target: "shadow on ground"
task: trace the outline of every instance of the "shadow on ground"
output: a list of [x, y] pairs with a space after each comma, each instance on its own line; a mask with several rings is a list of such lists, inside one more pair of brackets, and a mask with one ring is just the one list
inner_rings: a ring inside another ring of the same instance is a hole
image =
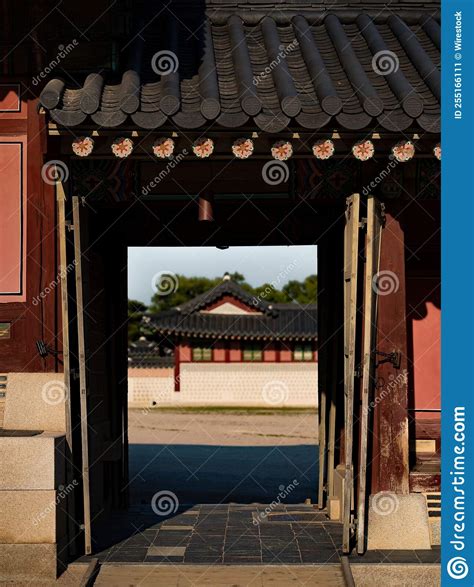
[[291, 504], [302, 503], [308, 498], [315, 504], [317, 496], [318, 447], [314, 445], [274, 446], [238, 446], [134, 444], [129, 446], [130, 469], [130, 504], [149, 504], [156, 492], [166, 490], [175, 493], [181, 505], [219, 503], [271, 503], [285, 487], [292, 486], [283, 502]]

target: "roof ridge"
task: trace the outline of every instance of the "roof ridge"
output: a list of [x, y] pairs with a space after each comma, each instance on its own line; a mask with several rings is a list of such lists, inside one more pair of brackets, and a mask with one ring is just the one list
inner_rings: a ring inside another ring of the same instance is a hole
[[221, 282], [211, 289], [182, 304], [176, 308], [180, 312], [189, 314], [195, 312], [212, 303], [227, 294], [235, 297], [250, 307], [265, 313], [271, 313], [272, 309], [268, 303], [247, 291], [239, 284], [230, 278], [224, 278]]

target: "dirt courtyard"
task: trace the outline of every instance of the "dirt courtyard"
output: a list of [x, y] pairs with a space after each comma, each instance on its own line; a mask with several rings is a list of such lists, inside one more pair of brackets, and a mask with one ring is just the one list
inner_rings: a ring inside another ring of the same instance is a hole
[[270, 503], [283, 487], [293, 483], [296, 487], [288, 498], [287, 503], [302, 503], [307, 499], [316, 502], [318, 449], [317, 444], [317, 411], [298, 411], [212, 410], [129, 410], [129, 425], [130, 490], [132, 503], [141, 504], [148, 502], [158, 490], [174, 491], [181, 503]]
[[283, 445], [318, 444], [318, 419], [316, 410], [211, 410], [183, 410], [131, 409], [129, 413], [129, 443], [134, 444], [204, 444], [228, 446], [235, 445], [249, 446], [256, 445]]

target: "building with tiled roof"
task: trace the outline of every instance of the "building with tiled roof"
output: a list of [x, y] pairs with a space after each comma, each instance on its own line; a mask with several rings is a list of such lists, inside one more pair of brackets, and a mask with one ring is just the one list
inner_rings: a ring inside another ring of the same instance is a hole
[[[148, 316], [144, 319], [152, 333], [153, 341], [142, 338], [129, 347], [129, 378], [160, 375], [157, 385], [161, 389], [170, 383], [163, 380], [163, 369], [168, 369], [168, 374], [173, 380], [173, 391], [181, 394], [184, 399], [167, 398], [166, 403], [172, 402], [199, 403], [219, 405], [235, 405], [316, 406], [317, 374], [317, 317], [316, 304], [300, 305], [295, 303], [279, 304], [267, 303], [263, 297], [254, 296], [226, 276], [218, 286], [173, 309]], [[139, 400], [140, 393], [134, 380], [129, 404], [146, 403], [159, 406], [152, 389]], [[173, 349], [174, 360], [172, 373], [170, 367], [171, 355], [162, 349]]]

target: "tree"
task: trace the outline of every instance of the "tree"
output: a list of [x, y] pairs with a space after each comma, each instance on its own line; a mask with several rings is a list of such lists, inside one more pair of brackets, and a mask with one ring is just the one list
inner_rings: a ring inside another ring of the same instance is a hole
[[147, 306], [143, 303], [139, 301], [135, 300], [128, 300], [128, 343], [132, 342], [136, 340], [140, 337], [142, 333], [141, 328], [141, 321], [144, 314], [147, 310]]
[[291, 280], [284, 286], [282, 290], [289, 302], [295, 302], [301, 304], [317, 303], [317, 275], [314, 274], [306, 277], [304, 281]]

